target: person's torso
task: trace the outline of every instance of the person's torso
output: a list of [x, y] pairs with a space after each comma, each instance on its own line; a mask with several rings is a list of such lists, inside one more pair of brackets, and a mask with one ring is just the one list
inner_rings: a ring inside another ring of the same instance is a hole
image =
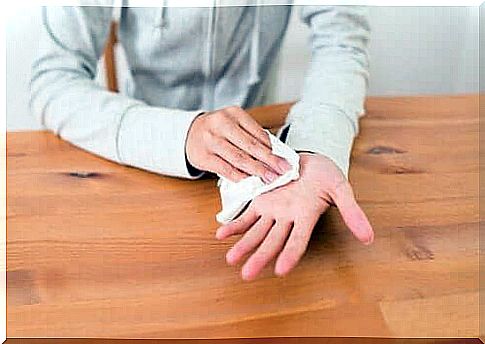
[[131, 95], [152, 105], [189, 110], [201, 109], [210, 110], [232, 105], [238, 105], [245, 107], [256, 105], [260, 99], [262, 85], [275, 58], [287, 27], [291, 6], [280, 6], [240, 6], [236, 7], [191, 8], [178, 7], [144, 8], [122, 8], [118, 35], [125, 52], [131, 72]]

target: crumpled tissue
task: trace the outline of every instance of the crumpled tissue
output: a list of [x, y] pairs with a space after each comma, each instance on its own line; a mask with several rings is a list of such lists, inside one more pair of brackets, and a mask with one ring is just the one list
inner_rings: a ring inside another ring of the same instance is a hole
[[300, 158], [299, 154], [276, 137], [267, 130], [270, 140], [273, 154], [286, 159], [292, 168], [269, 184], [265, 184], [259, 176], [250, 176], [238, 182], [233, 182], [225, 178], [220, 176], [218, 183], [221, 198], [222, 210], [216, 216], [216, 220], [222, 224], [226, 224], [235, 219], [248, 204], [256, 197], [264, 193], [285, 185], [299, 178]]

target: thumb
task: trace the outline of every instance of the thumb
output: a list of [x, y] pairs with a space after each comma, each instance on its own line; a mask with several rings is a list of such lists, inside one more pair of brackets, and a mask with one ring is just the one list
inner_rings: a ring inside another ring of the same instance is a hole
[[350, 185], [346, 180], [338, 185], [332, 198], [340, 213], [346, 225], [357, 239], [366, 244], [371, 244], [374, 238], [374, 233], [367, 217], [356, 201]]

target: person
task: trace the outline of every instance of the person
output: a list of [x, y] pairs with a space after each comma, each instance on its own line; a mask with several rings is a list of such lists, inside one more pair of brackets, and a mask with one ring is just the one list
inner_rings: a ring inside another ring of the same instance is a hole
[[[287, 28], [292, 6], [264, 6], [261, 0], [254, 6], [220, 6], [222, 1], [215, 1], [213, 6], [204, 8], [168, 7], [166, 0], [160, 8], [121, 8], [118, 37], [131, 70], [129, 85], [122, 93], [110, 92], [95, 82], [97, 63], [103, 52], [114, 10], [105, 2], [89, 7], [43, 7], [39, 55], [32, 66], [31, 107], [34, 114], [44, 126], [74, 145], [112, 161], [169, 176], [197, 179], [207, 170], [236, 182], [250, 175], [257, 175], [268, 183], [288, 169], [288, 162], [271, 153], [269, 139], [261, 127], [244, 109], [263, 103], [268, 88], [268, 76]], [[358, 132], [358, 119], [362, 115], [368, 76], [368, 44], [370, 31], [365, 8], [353, 6], [303, 6], [299, 9], [301, 20], [310, 27], [312, 56], [300, 100], [291, 108], [280, 138], [301, 155], [300, 176], [298, 180], [257, 197], [243, 214], [230, 223], [217, 229], [216, 237], [222, 240], [236, 234], [243, 237], [228, 251], [226, 259], [229, 264], [237, 264], [250, 254], [241, 271], [243, 280], [253, 280], [269, 262], [276, 258], [275, 273], [282, 276], [294, 268], [304, 253], [316, 222], [329, 206], [336, 205], [348, 227], [359, 240], [367, 244], [373, 241], [373, 231], [363, 211], [356, 202], [347, 178], [352, 141]]]

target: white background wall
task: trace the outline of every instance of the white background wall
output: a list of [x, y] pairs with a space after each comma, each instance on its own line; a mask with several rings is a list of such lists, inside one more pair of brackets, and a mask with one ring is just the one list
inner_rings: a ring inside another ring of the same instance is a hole
[[[474, 92], [478, 91], [478, 7], [372, 7], [370, 11], [370, 18], [373, 31], [371, 46], [371, 75], [369, 95], [447, 94]], [[37, 45], [37, 29], [40, 24], [39, 11], [35, 8], [20, 8], [11, 14], [6, 26], [7, 60], [7, 130], [39, 129], [40, 127], [29, 114], [28, 105], [28, 84], [30, 76], [30, 68]], [[271, 101], [278, 102], [294, 100], [298, 98], [310, 54], [309, 47], [309, 30], [299, 21], [296, 10], [291, 18], [290, 27], [283, 46], [280, 58]]]

